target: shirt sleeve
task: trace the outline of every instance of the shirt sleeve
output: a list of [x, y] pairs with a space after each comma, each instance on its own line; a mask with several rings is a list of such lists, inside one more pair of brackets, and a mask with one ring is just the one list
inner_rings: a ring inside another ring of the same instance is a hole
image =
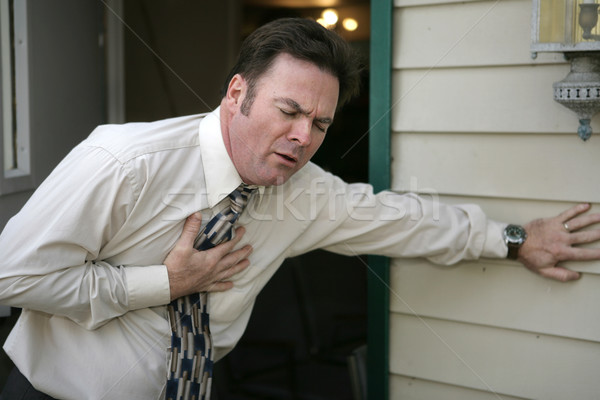
[[[438, 264], [452, 264], [462, 260], [469, 260], [481, 258], [506, 258], [507, 249], [501, 235], [505, 224], [488, 219], [479, 206], [470, 204], [457, 206], [444, 204], [435, 196], [426, 195], [420, 196], [411, 193], [403, 194], [387, 191], [374, 194], [371, 186], [367, 184], [347, 184], [338, 178], [323, 172], [318, 178], [326, 181], [327, 195], [313, 197], [312, 208], [318, 211], [297, 239], [292, 250], [293, 255], [319, 248], [346, 255], [373, 254], [404, 258], [421, 257]], [[314, 177], [309, 185], [314, 186]]]
[[[110, 154], [101, 148], [79, 145], [67, 156], [35, 192], [20, 212], [10, 220], [0, 236], [0, 303], [66, 317], [88, 329], [95, 329], [110, 320], [134, 309], [164, 304], [169, 301], [168, 280], [165, 265], [153, 266], [140, 274], [140, 267], [113, 265], [97, 258], [103, 245], [116, 233], [123, 224], [136, 201], [131, 174]], [[155, 289], [152, 297], [148, 296], [142, 285]]]

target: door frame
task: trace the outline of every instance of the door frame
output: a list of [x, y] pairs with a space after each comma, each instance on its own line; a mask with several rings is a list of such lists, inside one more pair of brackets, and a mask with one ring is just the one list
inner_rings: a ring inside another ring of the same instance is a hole
[[[389, 189], [391, 181], [391, 156], [390, 151], [391, 115], [392, 21], [393, 5], [392, 0], [377, 0], [371, 2], [370, 67], [369, 124], [369, 180], [376, 192]], [[389, 391], [389, 258], [369, 255], [367, 284], [368, 292], [368, 325], [367, 384], [368, 399], [389, 399]]]

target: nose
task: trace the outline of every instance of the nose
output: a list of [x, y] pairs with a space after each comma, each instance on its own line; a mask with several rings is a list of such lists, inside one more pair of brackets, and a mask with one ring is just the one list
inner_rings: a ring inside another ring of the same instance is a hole
[[298, 119], [293, 125], [288, 137], [289, 140], [295, 142], [300, 146], [305, 147], [309, 145], [312, 141], [312, 121], [305, 119]]

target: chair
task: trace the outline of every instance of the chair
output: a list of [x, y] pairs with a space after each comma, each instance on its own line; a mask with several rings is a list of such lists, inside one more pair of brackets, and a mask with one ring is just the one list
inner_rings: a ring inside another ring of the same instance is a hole
[[367, 345], [362, 345], [355, 349], [349, 357], [348, 355], [348, 365], [352, 383], [352, 388], [354, 400], [367, 400]]

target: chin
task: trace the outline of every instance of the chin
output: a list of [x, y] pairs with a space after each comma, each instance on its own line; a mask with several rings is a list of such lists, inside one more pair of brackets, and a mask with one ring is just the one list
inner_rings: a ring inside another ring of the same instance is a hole
[[277, 178], [269, 179], [264, 179], [257, 185], [262, 186], [279, 186], [285, 184], [289, 178], [288, 176], [287, 178], [281, 177], [275, 177]]
[[284, 184], [290, 179], [291, 175], [292, 174], [286, 174], [284, 175], [279, 175], [272, 177], [262, 179], [260, 180], [264, 183], [259, 183], [259, 185], [264, 186], [279, 186]]
[[250, 184], [262, 186], [279, 186], [284, 184], [297, 172], [296, 170], [292, 171], [290, 169], [280, 168], [274, 168], [269, 171], [265, 171], [255, 170], [255, 174], [251, 177], [245, 176], [247, 177], [242, 176], [244, 182]]

